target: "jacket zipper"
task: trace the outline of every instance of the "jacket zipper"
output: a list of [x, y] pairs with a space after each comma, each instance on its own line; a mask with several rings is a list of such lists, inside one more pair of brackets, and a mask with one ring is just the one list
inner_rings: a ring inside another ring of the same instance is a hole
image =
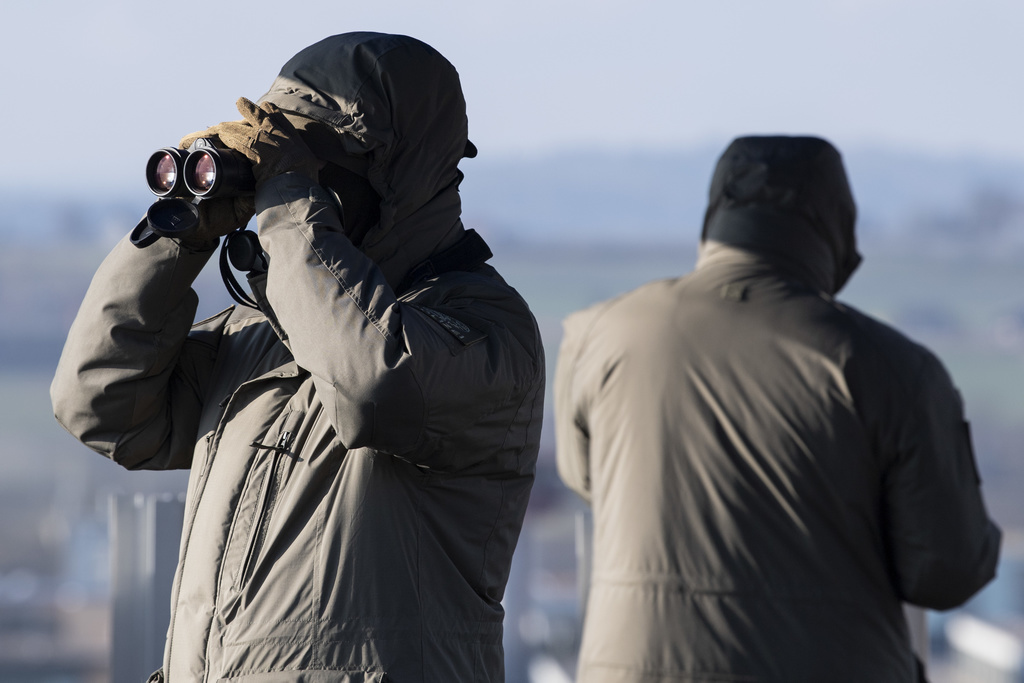
[[274, 445], [254, 443], [254, 446], [271, 451], [271, 462], [264, 480], [247, 550], [236, 580], [236, 588], [240, 589], [249, 579], [266, 539], [268, 529], [280, 487], [281, 471], [280, 461], [282, 456], [288, 454], [292, 439], [292, 433], [286, 430], [282, 431]]
[[[221, 409], [215, 433], [206, 435], [207, 447], [207, 459], [196, 489], [195, 501], [186, 514], [185, 520], [188, 524], [188, 528], [183, 530], [182, 544], [183, 550], [175, 576], [172, 592], [173, 603], [171, 607], [171, 615], [167, 638], [165, 657], [166, 663], [170, 665], [174, 641], [177, 612], [180, 607], [180, 592], [191, 534], [195, 523], [195, 514], [204, 495], [207, 478], [214, 454], [219, 445], [219, 441], [227, 422], [226, 417], [228, 415], [235, 397], [245, 388], [268, 379], [277, 379], [297, 376], [294, 374], [281, 374], [272, 376], [263, 376], [244, 382], [218, 404]], [[207, 639], [204, 657], [208, 663], [209, 653], [209, 640]], [[169, 676], [170, 670], [164, 672], [165, 678]]]

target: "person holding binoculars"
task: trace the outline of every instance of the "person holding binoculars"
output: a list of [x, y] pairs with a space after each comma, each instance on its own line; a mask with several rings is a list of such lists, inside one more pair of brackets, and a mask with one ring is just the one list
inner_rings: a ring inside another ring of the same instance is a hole
[[[191, 469], [163, 668], [152, 681], [500, 681], [503, 677], [501, 601], [531, 488], [539, 443], [544, 387], [544, 355], [536, 323], [526, 303], [486, 262], [492, 254], [479, 235], [461, 225], [459, 161], [477, 153], [468, 139], [465, 104], [457, 72], [436, 50], [411, 37], [374, 33], [334, 35], [297, 53], [259, 101], [238, 100], [242, 120], [220, 123], [154, 155], [146, 167], [150, 188], [161, 198], [100, 266], [69, 335], [51, 390], [56, 418], [79, 440], [128, 469]], [[225, 234], [234, 245], [242, 234], [251, 256], [249, 301], [196, 324], [193, 282]], [[255, 213], [259, 236], [243, 229]]]

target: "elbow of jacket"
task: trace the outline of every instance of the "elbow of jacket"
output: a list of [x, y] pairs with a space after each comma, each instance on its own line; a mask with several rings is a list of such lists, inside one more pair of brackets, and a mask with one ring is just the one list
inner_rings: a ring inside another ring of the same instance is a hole
[[390, 454], [402, 454], [414, 449], [421, 437], [424, 429], [426, 410], [426, 402], [422, 391], [409, 370], [404, 368], [392, 370], [379, 377], [372, 387], [362, 391], [352, 391], [340, 383], [334, 385], [336, 398], [335, 415], [335, 426], [340, 440], [349, 449], [368, 447]]
[[915, 581], [906, 582], [903, 599], [912, 604], [926, 608], [941, 611], [952, 609], [961, 606], [988, 584], [996, 575], [1000, 549], [1001, 531], [989, 521], [988, 529], [983, 533], [977, 552], [964, 554], [950, 560], [941, 560], [920, 572]]
[[59, 425], [73, 437], [92, 450], [101, 455], [116, 462], [115, 453], [115, 443], [109, 440], [95, 437], [95, 430], [91, 428], [92, 416], [78, 408], [74, 403], [62, 400], [58, 392], [52, 392], [51, 399], [54, 417]]
[[54, 416], [60, 426], [77, 438], [77, 436], [70, 425], [76, 412], [78, 413], [77, 402], [72, 399], [77, 394], [71, 387], [69, 382], [65, 381], [59, 371], [52, 381], [50, 387], [50, 399]]
[[129, 471], [160, 469], [169, 469], [161, 460], [159, 449], [155, 447], [140, 450], [124, 442], [122, 435], [102, 429], [94, 414], [62, 403], [54, 398], [53, 403], [55, 419], [63, 429], [89, 449]]

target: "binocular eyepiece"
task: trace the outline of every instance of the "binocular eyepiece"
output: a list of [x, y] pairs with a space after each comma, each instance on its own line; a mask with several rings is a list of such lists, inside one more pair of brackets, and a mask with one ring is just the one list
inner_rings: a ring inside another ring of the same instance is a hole
[[151, 191], [158, 197], [195, 197], [199, 198], [236, 196], [253, 192], [255, 187], [251, 163], [247, 157], [234, 150], [214, 146], [211, 140], [200, 137], [186, 150], [175, 148], [165, 148], [158, 150], [151, 155], [146, 167], [146, 179]]

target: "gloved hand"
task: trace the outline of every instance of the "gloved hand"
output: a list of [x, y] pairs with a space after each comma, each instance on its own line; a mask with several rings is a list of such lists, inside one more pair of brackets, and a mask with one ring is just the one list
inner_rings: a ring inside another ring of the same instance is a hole
[[199, 137], [215, 138], [222, 145], [240, 152], [252, 161], [254, 175], [257, 185], [270, 178], [286, 172], [296, 172], [315, 180], [322, 164], [304, 142], [294, 127], [275, 104], [266, 102], [259, 106], [245, 98], [239, 98], [236, 105], [244, 120], [226, 122], [213, 126], [205, 131], [194, 133], [181, 139], [180, 147], [187, 148]]
[[239, 228], [245, 227], [255, 213], [255, 204], [253, 195], [232, 197], [216, 197], [199, 201], [196, 206], [199, 212], [199, 226], [193, 237], [189, 237], [189, 243], [210, 242]]
[[[200, 200], [195, 206], [199, 220], [198, 228], [186, 236], [179, 237], [178, 241], [189, 247], [201, 249], [214, 247], [216, 239], [246, 225], [255, 213], [255, 204], [253, 195], [228, 197], [213, 197]], [[197, 138], [210, 138], [217, 144], [222, 144], [218, 139], [217, 131], [223, 124], [185, 136], [179, 143], [180, 149], [188, 149]], [[242, 121], [237, 121], [234, 125], [247, 125]]]
[[195, 203], [182, 198], [176, 198], [159, 200], [150, 207], [144, 219], [132, 233], [132, 243], [141, 248], [147, 246], [160, 236], [172, 238], [183, 246], [194, 251], [206, 251], [216, 247], [220, 236], [228, 234], [246, 225], [254, 213], [254, 197], [250, 195], [243, 197], [232, 197], [205, 199]]
[[246, 225], [254, 213], [254, 197], [250, 195], [245, 197], [231, 197], [202, 200], [196, 203], [183, 198], [160, 199], [152, 204], [144, 217], [131, 233], [131, 243], [140, 248], [147, 247], [162, 236], [173, 239], [181, 245], [193, 251], [207, 251], [216, 247], [220, 237]]

